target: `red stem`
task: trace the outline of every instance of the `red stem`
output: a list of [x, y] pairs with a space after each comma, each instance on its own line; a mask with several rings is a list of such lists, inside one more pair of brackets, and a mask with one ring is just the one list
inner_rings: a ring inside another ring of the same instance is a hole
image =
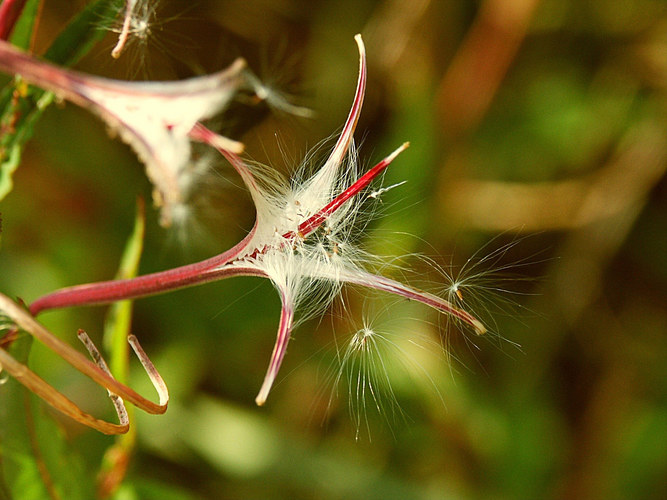
[[199, 262], [126, 280], [114, 280], [75, 286], [61, 289], [40, 298], [33, 302], [30, 307], [30, 312], [34, 316], [41, 312], [49, 309], [109, 303], [114, 301], [158, 294], [177, 289], [208, 282], [230, 276], [262, 274], [255, 270], [234, 268], [224, 269], [219, 269], [238, 256], [250, 241], [255, 232], [255, 226], [249, 234], [240, 242], [229, 250], [212, 258]]
[[352, 274], [347, 274], [341, 278], [346, 282], [385, 291], [408, 299], [417, 301], [456, 318], [472, 327], [479, 336], [487, 332], [486, 327], [476, 318], [469, 313], [458, 308], [449, 302], [430, 293], [409, 287], [399, 282], [383, 276], [364, 272]]
[[314, 231], [331, 215], [336, 211], [348, 200], [357, 194], [363, 189], [370, 184], [370, 182], [389, 166], [389, 165], [398, 154], [408, 147], [409, 143], [404, 143], [403, 145], [371, 169], [335, 198], [321, 210], [299, 225], [298, 232], [301, 237], [305, 237]]
[[267, 372], [261, 388], [255, 400], [257, 405], [261, 406], [265, 403], [272, 386], [279, 370], [286, 352], [292, 329], [294, 316], [294, 311], [293, 304], [288, 301], [284, 291], [281, 291], [281, 297], [282, 305], [279, 326], [276, 341]]

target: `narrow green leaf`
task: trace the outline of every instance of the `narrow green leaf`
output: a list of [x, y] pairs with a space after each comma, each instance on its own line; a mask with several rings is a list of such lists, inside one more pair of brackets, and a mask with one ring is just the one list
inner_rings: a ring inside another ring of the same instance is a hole
[[[0, 119], [0, 201], [13, 189], [12, 177], [21, 160], [21, 156], [24, 145], [31, 138], [34, 125], [44, 110], [53, 99], [51, 93], [36, 89], [27, 90], [20, 79], [16, 78], [0, 92], [0, 108], [3, 110]], [[91, 49], [93, 45], [105, 35], [105, 31], [99, 28], [99, 20], [112, 17], [122, 4], [122, 0], [99, 0], [90, 5], [75, 18], [56, 39], [43, 57], [59, 65], [69, 66], [74, 64]], [[16, 35], [19, 39], [21, 48], [28, 44], [34, 28], [36, 8], [30, 0], [19, 22], [24, 23]]]
[[53, 100], [53, 94], [36, 89], [28, 90], [25, 84], [18, 77], [13, 85], [14, 89], [4, 112], [0, 118], [0, 126], [4, 132], [0, 141], [0, 201], [11, 191], [13, 185], [12, 176], [20, 162], [23, 146], [31, 136], [36, 122], [46, 108]]
[[31, 42], [41, 0], [28, 0], [25, 5], [22, 13], [18, 21], [15, 26], [9, 41], [15, 46], [24, 49], [28, 49]]
[[63, 66], [70, 66], [76, 63], [91, 49], [93, 45], [104, 37], [107, 32], [99, 27], [100, 19], [107, 19], [115, 16], [124, 3], [122, 0], [99, 0], [90, 5], [76, 17], [58, 37], [44, 55], [47, 60]]
[[[129, 300], [115, 302], [110, 307], [105, 321], [104, 336], [104, 346], [111, 352], [110, 363], [111, 371], [120, 382], [127, 383], [128, 379], [128, 361], [129, 349], [127, 338], [130, 332], [130, 327], [133, 301]], [[130, 279], [137, 275], [141, 256], [143, 249], [143, 242], [145, 230], [144, 201], [138, 198], [134, 229], [126, 244], [115, 279]]]
[[[65, 498], [75, 500], [84, 500], [92, 498], [93, 487], [91, 474], [86, 472], [80, 457], [69, 448], [60, 428], [47, 412], [45, 406], [14, 379], [10, 378], [0, 388], [0, 452], [2, 456], [0, 467], [4, 482], [11, 498], [18, 500], [42, 500], [52, 498]], [[26, 363], [33, 338], [24, 336], [11, 345], [10, 352], [16, 359]]]
[[[109, 308], [105, 322], [103, 341], [106, 349], [111, 353], [110, 362], [110, 368], [115, 378], [126, 385], [129, 378], [129, 346], [127, 339], [130, 332], [133, 301], [129, 300], [114, 302]], [[133, 406], [127, 406], [130, 428], [126, 434], [118, 436], [114, 445], [109, 448], [105, 454], [100, 474], [101, 480], [99, 487], [110, 490], [103, 493], [108, 494], [117, 486], [117, 479], [124, 477], [124, 469], [120, 474], [117, 469], [127, 463], [127, 457], [131, 454], [136, 442], [136, 430]], [[135, 277], [138, 273], [140, 258], [142, 253], [145, 230], [145, 209], [143, 199], [138, 198], [134, 229], [126, 244], [118, 271], [115, 279], [127, 279]]]

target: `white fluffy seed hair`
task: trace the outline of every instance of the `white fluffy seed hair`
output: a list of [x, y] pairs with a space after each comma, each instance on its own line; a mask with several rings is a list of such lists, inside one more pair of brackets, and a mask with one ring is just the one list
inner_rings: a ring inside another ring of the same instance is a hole
[[124, 4], [120, 6], [119, 11], [114, 21], [109, 29], [113, 32], [118, 33], [118, 40], [111, 52], [112, 57], [116, 59], [120, 57], [125, 50], [133, 41], [137, 40], [144, 44], [151, 35], [151, 29], [155, 21], [157, 8], [159, 0], [127, 0]]
[[[432, 398], [445, 406], [440, 383], [433, 377], [433, 369], [447, 370], [447, 355], [437, 336], [433, 335], [432, 325], [419, 319], [402, 316], [399, 322], [390, 310], [394, 307], [387, 304], [373, 314], [367, 309], [365, 301], [362, 324], [350, 318], [350, 321], [358, 326], [342, 336], [342, 340], [336, 342], [336, 358], [325, 374], [325, 384], [329, 390], [327, 412], [333, 412], [335, 401], [339, 399], [347, 400], [348, 410], [354, 426], [357, 441], [365, 434], [368, 439], [372, 438], [372, 419], [377, 418], [382, 419], [391, 431], [395, 424], [411, 420], [401, 406], [401, 389], [409, 381], [410, 392], [417, 390], [425, 397]], [[411, 305], [403, 303], [400, 308], [409, 310]]]
[[358, 154], [352, 144], [350, 150], [343, 161], [344, 165], [336, 172], [325, 175], [310, 175], [312, 169], [308, 162], [303, 162], [288, 181], [272, 169], [256, 164], [251, 166], [255, 186], [251, 192], [257, 211], [257, 229], [246, 255], [254, 253], [251, 264], [266, 273], [280, 290], [284, 290], [294, 307], [303, 305], [300, 316], [300, 321], [319, 313], [330, 304], [339, 293], [343, 283], [341, 277], [343, 271], [348, 276], [360, 268], [366, 270], [380, 265], [381, 261], [358, 246], [355, 241], [355, 231], [364, 226], [373, 218], [373, 212], [366, 209], [369, 204], [364, 196], [354, 197], [328, 217], [319, 229], [306, 237], [288, 238], [284, 236], [297, 234], [302, 223], [317, 213], [329, 202], [345, 190], [359, 177]]

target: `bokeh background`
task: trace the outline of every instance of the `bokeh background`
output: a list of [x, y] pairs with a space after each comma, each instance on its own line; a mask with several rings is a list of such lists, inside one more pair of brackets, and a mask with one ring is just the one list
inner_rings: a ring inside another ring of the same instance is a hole
[[[268, 111], [241, 97], [220, 122], [228, 134], [247, 143], [247, 156], [284, 170], [341, 127], [353, 96], [358, 64], [353, 35], [362, 32], [368, 49], [369, 86], [357, 133], [362, 163], [372, 164], [406, 140], [412, 145], [390, 168], [383, 183], [409, 182], [384, 194], [379, 217], [367, 229], [364, 241], [375, 252], [388, 255], [424, 254], [455, 275], [471, 256], [463, 298], [494, 330], [487, 340], [452, 328], [426, 308], [374, 296], [379, 324], [424, 346], [406, 360], [388, 363], [395, 401], [385, 393], [380, 414], [372, 398], [360, 406], [353, 385], [333, 384], [352, 324], [337, 310], [299, 327], [266, 407], [253, 405], [272, 350], [280, 302], [270, 283], [248, 278], [206, 285], [136, 302], [132, 329], [167, 381], [173, 398], [165, 416], [136, 415], [137, 443], [117, 499], [296, 499], [667, 498], [667, 94], [667, 2], [656, 0], [333, 0], [199, 0], [195, 2], [160, 0], [150, 40], [136, 43], [116, 62], [108, 55], [115, 41], [111, 33], [76, 66], [80, 70], [121, 79], [176, 79], [218, 70], [238, 56], [293, 103], [313, 109], [312, 119]], [[69, 104], [52, 106], [39, 123], [15, 177], [15, 189], [1, 204], [0, 291], [28, 302], [59, 287], [112, 278], [132, 227], [137, 195], [150, 200], [151, 188], [135, 155], [120, 141], [111, 139], [100, 120]], [[198, 218], [184, 227], [163, 230], [149, 208], [142, 274], [213, 256], [240, 239], [252, 223], [252, 205], [221, 162], [196, 204]], [[113, 418], [105, 393], [36, 344], [29, 365], [89, 411]], [[115, 441], [55, 415], [68, 454], [84, 476], [94, 479], [106, 449]], [[80, 327], [99, 343], [106, 308], [95, 307], [46, 313], [40, 320], [73, 346]], [[40, 54], [85, 2], [44, 2], [35, 49]], [[369, 300], [351, 291], [345, 296], [350, 310], [361, 319]], [[139, 366], [133, 363], [133, 386], [152, 394]], [[421, 259], [400, 259], [422, 275], [429, 271]], [[450, 349], [450, 357], [437, 349], [441, 341]]]

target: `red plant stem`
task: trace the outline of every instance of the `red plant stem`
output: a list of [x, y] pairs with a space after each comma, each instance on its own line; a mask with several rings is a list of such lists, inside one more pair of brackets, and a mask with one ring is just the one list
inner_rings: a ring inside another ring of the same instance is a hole
[[4, 0], [0, 6], [0, 40], [7, 40], [11, 34], [27, 2], [27, 0]]
[[364, 99], [367, 79], [366, 60], [366, 56], [365, 47], [362, 40], [361, 35], [357, 34], [355, 40], [358, 46], [360, 58], [359, 63], [359, 72], [358, 79], [352, 106], [338, 140], [325, 164], [324, 169], [333, 163], [339, 166], [352, 141], [354, 131], [357, 125]]
[[479, 336], [487, 332], [487, 328], [476, 318], [467, 312], [458, 308], [449, 302], [439, 297], [423, 291], [411, 288], [398, 282], [384, 276], [367, 273], [346, 275], [342, 277], [346, 282], [360, 285], [385, 291], [411, 300], [415, 300], [456, 318], [471, 326]]
[[82, 107], [96, 106], [95, 102], [81, 92], [80, 88], [85, 87], [88, 83], [93, 81], [97, 84], [104, 80], [94, 77], [86, 77], [82, 74], [60, 68], [36, 58], [29, 54], [17, 49], [9, 43], [0, 39], [0, 70], [5, 73], [21, 75], [27, 81], [44, 89], [52, 91], [61, 96]]
[[[256, 227], [238, 244], [230, 250], [212, 258], [200, 262], [126, 280], [114, 280], [65, 288], [46, 295], [33, 302], [30, 307], [31, 314], [36, 315], [45, 310], [86, 305], [105, 304], [120, 300], [129, 299], [158, 294], [227, 277], [243, 275], [266, 276], [263, 272], [253, 268], [221, 268], [226, 264], [238, 256], [251, 240]], [[407, 147], [407, 142], [380, 162], [318, 212], [299, 226], [298, 233], [303, 238], [318, 228], [321, 224], [347, 201], [362, 190], [390, 164], [397, 155]], [[284, 238], [293, 238], [297, 235], [287, 233]], [[257, 249], [251, 256], [257, 254]]]
[[370, 182], [386, 169], [396, 156], [408, 147], [409, 143], [406, 142], [390, 155], [381, 161], [375, 166], [367, 172], [317, 213], [299, 225], [298, 232], [299, 236], [305, 237], [317, 229], [323, 222], [343, 205], [348, 200], [357, 194], [363, 189], [370, 184]]
[[[221, 268], [240, 254], [250, 241], [255, 231], [256, 225], [251, 232], [236, 246], [224, 253], [201, 262], [125, 280], [114, 280], [65, 288], [39, 298], [30, 305], [30, 312], [34, 315], [49, 309], [98, 304], [104, 304], [116, 301], [163, 293], [177, 289], [208, 282], [227, 277], [243, 275], [266, 276], [263, 272], [250, 267], [231, 267], [226, 269]], [[347, 201], [363, 189], [388, 166], [398, 154], [408, 147], [409, 143], [403, 145], [367, 172], [317, 213], [302, 223], [298, 229], [299, 237], [305, 237], [317, 229], [321, 224]], [[256, 249], [249, 257], [253, 257], [265, 250]], [[283, 236], [288, 240], [298, 235], [288, 233]]]
[[232, 150], [229, 146], [240, 145], [242, 144], [223, 137], [215, 133], [200, 123], [196, 123], [189, 133], [189, 137], [194, 140], [207, 144], [217, 149], [221, 154], [232, 166], [241, 177], [254, 199], [259, 189], [256, 181], [251, 171], [238, 155], [239, 151]]
[[258, 406], [262, 406], [265, 403], [271, 388], [279, 370], [286, 352], [288, 343], [290, 337], [294, 316], [294, 311], [293, 304], [287, 301], [284, 293], [281, 292], [282, 307], [277, 337], [269, 366], [264, 381], [255, 401]]
[[221, 279], [226, 276], [249, 275], [264, 275], [255, 269], [237, 268], [220, 269], [226, 264], [238, 256], [254, 235], [255, 227], [242, 241], [226, 252], [206, 260], [172, 269], [125, 280], [114, 280], [65, 288], [46, 295], [33, 302], [29, 308], [32, 316], [49, 309], [109, 303], [114, 301], [158, 294], [177, 289]]

